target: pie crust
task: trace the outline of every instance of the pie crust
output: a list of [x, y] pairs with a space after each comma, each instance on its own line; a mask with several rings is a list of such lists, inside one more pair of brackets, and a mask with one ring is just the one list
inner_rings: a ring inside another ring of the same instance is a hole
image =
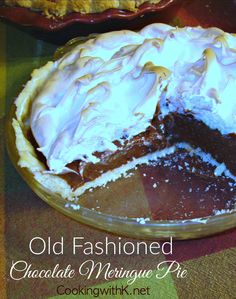
[[12, 6], [19, 6], [37, 10], [42, 11], [45, 15], [50, 16], [56, 16], [61, 17], [71, 12], [79, 12], [83, 14], [94, 13], [99, 13], [107, 10], [112, 8], [119, 9], [123, 10], [136, 11], [139, 6], [146, 2], [153, 4], [157, 4], [162, 0], [55, 0], [5, 0], [5, 4]]

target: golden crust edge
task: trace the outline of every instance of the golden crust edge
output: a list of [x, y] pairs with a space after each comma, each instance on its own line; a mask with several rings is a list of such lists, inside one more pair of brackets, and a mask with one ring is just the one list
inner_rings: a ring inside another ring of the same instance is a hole
[[125, 9], [131, 11], [136, 11], [138, 7], [142, 5], [143, 3], [148, 2], [152, 4], [157, 4], [162, 0], [132, 0], [128, 3], [123, 0], [103, 0], [102, 4], [98, 4], [96, 0], [95, 1], [87, 0], [76, 0], [72, 2], [65, 2], [65, 0], [60, 0], [56, 3], [54, 2], [38, 0], [33, 2], [33, 3], [28, 0], [5, 0], [5, 3], [10, 6], [20, 6], [38, 10], [43, 12], [47, 17], [54, 17], [52, 16], [62, 17], [68, 13], [75, 12], [79, 12], [83, 14], [92, 13], [98, 13], [106, 10], [112, 8], [121, 9]]
[[24, 133], [24, 127], [23, 120], [26, 115], [29, 114], [30, 106], [33, 99], [36, 95], [38, 91], [47, 79], [48, 76], [53, 70], [54, 63], [50, 61], [46, 65], [39, 69], [37, 69], [32, 72], [31, 79], [25, 86], [15, 101], [16, 111], [15, 116], [12, 120], [12, 125], [15, 135], [15, 144], [19, 157], [17, 165], [22, 168], [26, 168], [34, 177], [35, 180], [39, 183], [45, 188], [52, 192], [62, 196], [63, 198], [72, 199], [76, 196], [67, 182], [61, 178], [53, 174], [45, 173], [45, 167], [43, 163], [39, 161], [35, 152], [35, 149], [27, 138]]

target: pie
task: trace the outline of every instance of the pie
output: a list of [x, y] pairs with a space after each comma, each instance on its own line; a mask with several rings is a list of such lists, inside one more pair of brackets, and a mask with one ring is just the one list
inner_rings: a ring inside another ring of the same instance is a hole
[[16, 116], [13, 120], [13, 125], [16, 135], [16, 146], [19, 153], [19, 165], [28, 169], [43, 186], [67, 198], [73, 198], [83, 193], [88, 189], [105, 184], [109, 181], [114, 180], [123, 172], [143, 162], [150, 153], [167, 154], [174, 151], [177, 144], [184, 142], [196, 148], [200, 148], [228, 169], [232, 175], [236, 175], [235, 153], [236, 149], [236, 36], [215, 28], [204, 29], [200, 27], [175, 28], [164, 24], [152, 24], [137, 32], [126, 30], [102, 34], [75, 47], [55, 62], [50, 61], [46, 65], [32, 73], [32, 79], [28, 82], [15, 102], [16, 108]]
[[141, 5], [146, 2], [150, 2], [152, 4], [157, 4], [162, 0], [100, 0], [5, 0], [5, 4], [12, 6], [20, 6], [24, 7], [38, 10], [43, 11], [45, 15], [50, 16], [63, 16], [71, 12], [79, 12], [84, 14], [91, 13], [96, 13], [105, 11], [105, 10], [113, 8], [125, 10], [134, 11]]

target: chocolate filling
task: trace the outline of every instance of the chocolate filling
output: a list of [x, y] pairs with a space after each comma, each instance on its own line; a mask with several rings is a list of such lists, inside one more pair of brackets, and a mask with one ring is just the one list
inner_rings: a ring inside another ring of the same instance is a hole
[[212, 130], [205, 124], [201, 121], [196, 120], [191, 114], [187, 115], [173, 114], [168, 116], [165, 122], [165, 126], [167, 135], [171, 136], [172, 142], [186, 142], [190, 144], [195, 147], [200, 147], [204, 151], [211, 154], [219, 163], [224, 163], [233, 174], [236, 175], [236, 163], [235, 159], [236, 149], [236, 135], [234, 134], [223, 135], [217, 130]]
[[[97, 164], [89, 163], [83, 166], [83, 176], [72, 173], [61, 175], [70, 185], [74, 190], [87, 181], [91, 181], [97, 178], [103, 173], [116, 168], [126, 163], [134, 158], [138, 158], [155, 151], [160, 150], [177, 142], [186, 142], [195, 147], [199, 147], [203, 150], [209, 153], [219, 162], [224, 162], [229, 169], [234, 174], [236, 174], [236, 165], [235, 161], [236, 145], [236, 139], [234, 134], [228, 135], [223, 135], [217, 130], [212, 130], [202, 122], [197, 120], [191, 115], [182, 115], [173, 113], [165, 118], [163, 122], [152, 122], [152, 126], [146, 132], [142, 133], [135, 137], [130, 142], [126, 142], [125, 145], [112, 154], [106, 153], [100, 154], [101, 162]], [[81, 163], [80, 161], [76, 161], [68, 165], [68, 167], [78, 172], [80, 171]], [[163, 126], [164, 130], [159, 129]]]
[[78, 160], [71, 163], [66, 166], [78, 173], [73, 173], [73, 172], [60, 175], [63, 179], [65, 179], [72, 188], [75, 189], [81, 186], [86, 182], [91, 181], [97, 178], [102, 174], [108, 171], [119, 167], [136, 158], [143, 157], [149, 153], [164, 149], [168, 146], [168, 142], [162, 129], [163, 124], [158, 120], [157, 113], [152, 121], [150, 127], [148, 127], [146, 131], [139, 134], [135, 136], [130, 140], [125, 140], [124, 137], [122, 144], [117, 141], [113, 142], [117, 145], [117, 151], [113, 152], [106, 152], [100, 153], [96, 152], [95, 155], [99, 158], [101, 162], [96, 164], [92, 163], [85, 163]]
[[[195, 147], [199, 147], [203, 150], [209, 153], [219, 162], [224, 162], [230, 171], [236, 176], [236, 165], [235, 161], [236, 145], [236, 138], [235, 134], [223, 135], [217, 130], [212, 130], [202, 122], [197, 120], [191, 115], [182, 115], [175, 113], [169, 114], [162, 122], [158, 118], [158, 113], [156, 113], [150, 127], [146, 131], [141, 133], [134, 137], [128, 141], [124, 136], [122, 144], [117, 141], [113, 142], [117, 145], [117, 151], [113, 152], [96, 152], [95, 155], [100, 158], [100, 162], [95, 164], [91, 163], [86, 163], [79, 160], [72, 162], [66, 166], [74, 171], [69, 173], [58, 175], [62, 178], [75, 190], [86, 182], [91, 181], [97, 178], [102, 174], [108, 171], [119, 167], [125, 164], [135, 158], [139, 158], [157, 150], [161, 150], [178, 142], [186, 142]], [[45, 158], [42, 158], [40, 152], [38, 157], [42, 162], [46, 163]], [[31, 141], [34, 136], [30, 136]], [[35, 140], [31, 142], [34, 144]]]

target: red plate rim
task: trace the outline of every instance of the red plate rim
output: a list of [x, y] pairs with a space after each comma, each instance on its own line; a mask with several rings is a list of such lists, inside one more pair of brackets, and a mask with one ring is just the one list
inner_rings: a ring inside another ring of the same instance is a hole
[[154, 4], [146, 3], [140, 6], [138, 10], [134, 12], [116, 9], [110, 9], [105, 11], [101, 13], [85, 14], [77, 13], [71, 13], [62, 18], [48, 18], [40, 13], [30, 10], [26, 8], [18, 7], [12, 7], [0, 6], [0, 17], [21, 25], [35, 27], [47, 31], [57, 31], [71, 25], [76, 23], [89, 24], [94, 24], [108, 20], [113, 19], [120, 19], [131, 20], [146, 13], [153, 12], [157, 12], [162, 10], [177, 2], [179, 0], [161, 0], [158, 4]]

